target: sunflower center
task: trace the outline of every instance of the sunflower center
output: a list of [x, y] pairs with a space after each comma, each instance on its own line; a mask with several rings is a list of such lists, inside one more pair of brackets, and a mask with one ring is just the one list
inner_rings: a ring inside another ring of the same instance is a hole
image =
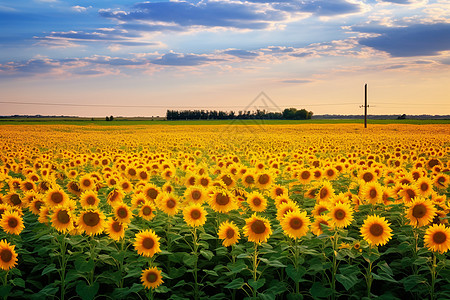
[[195, 177], [190, 177], [188, 181], [190, 185], [194, 185], [195, 183]]
[[199, 200], [200, 199], [202, 195], [201, 192], [200, 192], [196, 190], [194, 191], [193, 191], [191, 195], [192, 197], [192, 199], [197, 200]]
[[267, 174], [261, 174], [263, 175], [259, 176], [258, 180], [259, 184], [262, 184], [263, 185], [268, 183], [270, 178], [269, 177]]
[[123, 207], [122, 207], [118, 209], [117, 214], [120, 218], [126, 218], [128, 215], [127, 209]]
[[255, 220], [251, 225], [251, 227], [252, 231], [256, 234], [261, 234], [265, 232], [266, 230], [266, 226], [263, 221], [259, 220]]
[[300, 229], [303, 225], [303, 221], [299, 218], [292, 218], [289, 223], [290, 227], [295, 230]]
[[3, 249], [0, 254], [0, 257], [2, 261], [6, 263], [11, 261], [12, 259], [13, 254], [12, 253], [9, 249]]
[[18, 223], [18, 220], [15, 218], [9, 218], [8, 222], [8, 226], [11, 228], [13, 228], [17, 227]]
[[344, 210], [340, 209], [339, 209], [335, 211], [334, 215], [337, 220], [343, 220], [345, 218], [346, 214]]
[[60, 223], [65, 224], [69, 223], [70, 222], [70, 218], [69, 215], [66, 210], [60, 210], [57, 215], [57, 219]]
[[383, 226], [377, 223], [370, 225], [370, 232], [373, 236], [377, 237], [382, 235], [384, 231]]
[[442, 176], [438, 178], [437, 181], [438, 184], [444, 186], [445, 181], [445, 177]]
[[433, 235], [433, 242], [437, 244], [441, 244], [445, 242], [447, 239], [447, 237], [445, 233], [439, 231], [437, 232]]
[[176, 203], [173, 199], [169, 199], [166, 204], [166, 206], [170, 209], [174, 208], [176, 204]]
[[209, 182], [207, 179], [203, 178], [200, 180], [200, 184], [203, 186], [207, 186]]
[[114, 223], [113, 221], [112, 228], [114, 232], [120, 232], [122, 229], [122, 224], [119, 222], [115, 221]]
[[96, 201], [95, 197], [91, 195], [86, 198], [86, 203], [89, 205], [94, 205]]
[[146, 278], [148, 282], [152, 283], [156, 282], [158, 278], [157, 274], [153, 273], [154, 272], [150, 272], [148, 273]]
[[420, 186], [420, 189], [423, 191], [427, 191], [429, 189], [429, 185], [428, 184], [424, 182], [424, 184], [423, 182]]
[[86, 187], [89, 187], [91, 185], [91, 181], [89, 179], [85, 179], [82, 181], [82, 185]]
[[147, 196], [152, 199], [156, 199], [157, 195], [158, 195], [158, 191], [155, 189], [152, 188], [147, 191]]
[[63, 201], [63, 197], [61, 193], [59, 192], [54, 192], [56, 193], [52, 193], [51, 198], [51, 200], [55, 203], [59, 203]]
[[136, 174], [136, 170], [132, 169], [129, 169], [128, 174], [132, 176], [135, 176]]
[[253, 176], [246, 176], [245, 181], [247, 184], [252, 184], [254, 183], [254, 179]]
[[110, 181], [110, 185], [114, 185], [118, 182], [113, 178], [111, 179], [110, 179], [109, 183]]
[[320, 215], [324, 213], [326, 210], [327, 212], [327, 208], [325, 207], [320, 207], [318, 210], [318, 214]]
[[32, 183], [28, 182], [26, 182], [25, 185], [24, 184], [26, 190], [31, 190], [33, 187]]
[[155, 243], [155, 242], [152, 238], [146, 237], [148, 238], [145, 238], [142, 242], [143, 247], [147, 249], [152, 249], [154, 247]]
[[234, 237], [235, 233], [235, 232], [232, 228], [228, 228], [226, 232], [226, 235], [227, 239], [230, 239]]
[[192, 210], [190, 214], [192, 219], [195, 220], [199, 219], [201, 216], [201, 212], [197, 209], [193, 209], [195, 210]]
[[70, 188], [75, 192], [79, 192], [80, 190], [78, 184], [75, 182], [71, 182], [70, 184]]
[[332, 176], [334, 175], [334, 171], [332, 170], [328, 170], [327, 173], [327, 175], [331, 177]]
[[151, 214], [152, 213], [152, 209], [148, 206], [147, 206], [145, 207], [144, 207], [142, 211], [143, 215], [147, 216]]
[[40, 209], [43, 204], [41, 201], [36, 201], [34, 206], [37, 210], [41, 210]]
[[262, 204], [262, 200], [261, 199], [256, 197], [257, 198], [252, 199], [254, 200], [252, 201], [254, 206], [260, 206]]
[[372, 198], [376, 198], [377, 196], [377, 191], [375, 189], [371, 189], [369, 193], [371, 199]]
[[283, 194], [283, 190], [280, 188], [276, 188], [275, 193], [276, 196], [279, 196]]
[[429, 167], [431, 168], [439, 164], [439, 161], [436, 159], [431, 159], [428, 163]]
[[232, 184], [233, 182], [232, 178], [230, 176], [226, 175], [221, 178], [224, 183], [228, 186]]
[[125, 183], [122, 183], [122, 188], [125, 190], [129, 188], [129, 184], [127, 182], [123, 182]]
[[321, 199], [325, 198], [328, 194], [328, 190], [326, 188], [322, 188], [320, 191], [319, 195]]
[[406, 192], [409, 198], [412, 199], [416, 196], [416, 194], [413, 190], [409, 189], [407, 189]]
[[427, 210], [426, 206], [422, 204], [418, 204], [413, 207], [412, 216], [418, 219], [419, 219], [425, 216], [427, 212]]
[[311, 175], [308, 171], [305, 171], [301, 173], [301, 178], [305, 180], [309, 178]]
[[372, 173], [368, 172], [364, 174], [363, 177], [362, 177], [365, 182], [369, 182], [373, 180], [374, 176]]
[[314, 176], [317, 178], [321, 176], [321, 172], [319, 171], [314, 171]]
[[148, 176], [146, 172], [143, 171], [139, 173], [139, 177], [144, 180], [147, 179]]
[[229, 197], [226, 195], [221, 194], [219, 193], [216, 198], [216, 203], [220, 205], [227, 205], [230, 201]]
[[98, 213], [94, 212], [86, 212], [83, 216], [83, 220], [86, 225], [92, 227], [96, 226], [100, 221], [100, 217], [99, 217]]
[[12, 194], [10, 198], [10, 199], [13, 204], [13, 205], [17, 205], [21, 204], [21, 201], [19, 195], [15, 194]]

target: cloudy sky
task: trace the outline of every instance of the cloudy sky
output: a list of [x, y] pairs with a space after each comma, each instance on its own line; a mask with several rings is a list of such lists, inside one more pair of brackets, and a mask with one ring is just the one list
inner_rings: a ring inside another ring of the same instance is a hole
[[148, 116], [165, 115], [166, 109], [220, 109], [224, 110], [265, 109], [274, 111], [290, 107], [305, 108], [317, 114], [361, 114], [364, 97], [364, 83], [368, 84], [370, 114], [450, 114], [450, 0], [402, 0], [210, 0], [136, 1], [38, 0], [0, 1], [0, 115], [25, 114], [96, 116]]

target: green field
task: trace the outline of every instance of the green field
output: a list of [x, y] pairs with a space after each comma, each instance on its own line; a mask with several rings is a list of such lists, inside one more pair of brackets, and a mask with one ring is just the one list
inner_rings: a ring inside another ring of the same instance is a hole
[[[44, 118], [40, 119], [36, 118], [25, 118], [21, 119], [0, 119], [0, 125], [54, 125], [58, 124], [71, 125], [90, 125], [113, 126], [146, 125], [232, 125], [279, 125], [302, 124], [343, 124], [347, 123], [354, 124], [359, 124], [363, 125], [364, 121], [359, 119], [322, 119], [300, 120], [179, 120], [175, 121], [157, 120], [140, 120], [118, 119], [112, 121], [84, 119], [58, 118]], [[429, 119], [425, 120], [411, 119], [400, 120], [392, 119], [381, 119], [373, 120], [369, 119], [367, 124], [414, 124], [418, 125], [431, 124], [450, 124], [450, 119]]]

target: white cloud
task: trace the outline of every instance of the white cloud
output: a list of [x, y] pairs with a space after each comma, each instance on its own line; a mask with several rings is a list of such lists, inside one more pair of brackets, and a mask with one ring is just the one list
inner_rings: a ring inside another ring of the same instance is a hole
[[86, 11], [91, 8], [92, 8], [92, 6], [86, 7], [79, 6], [77, 5], [78, 6], [73, 6], [70, 8], [74, 11], [81, 13]]

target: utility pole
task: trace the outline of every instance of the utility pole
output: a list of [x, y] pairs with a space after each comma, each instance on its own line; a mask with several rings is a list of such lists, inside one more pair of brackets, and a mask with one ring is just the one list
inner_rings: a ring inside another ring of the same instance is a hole
[[364, 107], [364, 128], [367, 128], [367, 109], [369, 106], [367, 103], [367, 84], [365, 84], [365, 104], [363, 106], [359, 106], [361, 107], [359, 108]]

